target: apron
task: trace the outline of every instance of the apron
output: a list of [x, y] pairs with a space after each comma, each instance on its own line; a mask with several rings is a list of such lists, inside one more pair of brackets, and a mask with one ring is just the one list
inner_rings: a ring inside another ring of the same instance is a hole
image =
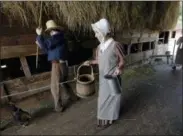
[[[97, 118], [100, 120], [116, 120], [119, 118], [119, 114], [121, 105], [121, 92], [117, 92], [116, 94], [116, 90], [112, 89], [111, 84], [111, 82], [109, 85], [108, 79], [104, 78], [104, 77], [111, 69], [113, 70], [110, 72], [113, 73], [115, 69], [116, 68], [112, 69], [116, 64], [117, 64], [117, 60], [118, 60], [115, 54], [115, 45], [113, 41], [104, 52], [100, 52], [102, 51], [98, 50], [98, 55], [99, 73], [99, 88], [98, 105]], [[114, 81], [113, 87], [116, 88], [118, 87], [116, 83]], [[116, 81], [118, 81], [117, 79]]]

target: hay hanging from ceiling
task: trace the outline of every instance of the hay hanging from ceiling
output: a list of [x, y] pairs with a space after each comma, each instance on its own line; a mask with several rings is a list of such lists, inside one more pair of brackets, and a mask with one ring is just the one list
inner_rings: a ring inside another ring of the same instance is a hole
[[[161, 1], [129, 1], [69, 1], [57, 1], [53, 2], [47, 1], [43, 1], [43, 8], [44, 22], [48, 19], [53, 19], [59, 24], [69, 28], [69, 29], [74, 31], [77, 30], [87, 30], [85, 31], [91, 30], [91, 24], [103, 17], [107, 18], [110, 22], [113, 28], [117, 30], [122, 30], [126, 29], [131, 30], [136, 30], [147, 29], [153, 31], [159, 31], [173, 28], [177, 21], [179, 15], [180, 5], [180, 1], [171, 1], [167, 2]], [[9, 2], [5, 1], [1, 3], [2, 11], [8, 18], [10, 23], [16, 20], [24, 26], [29, 26], [29, 27], [33, 26], [38, 25], [40, 5], [40, 1]]]

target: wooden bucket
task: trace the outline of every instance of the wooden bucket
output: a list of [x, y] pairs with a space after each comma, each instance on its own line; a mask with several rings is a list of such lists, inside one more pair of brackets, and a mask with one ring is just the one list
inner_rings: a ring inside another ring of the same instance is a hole
[[[87, 98], [89, 96], [93, 95], [95, 92], [95, 79], [93, 70], [92, 66], [82, 65], [77, 69], [77, 74], [76, 81], [77, 79], [76, 86], [76, 95], [81, 98]], [[86, 73], [82, 73], [81, 75], [81, 70], [83, 70], [83, 71], [87, 69], [85, 68], [90, 68], [91, 72], [90, 74]]]

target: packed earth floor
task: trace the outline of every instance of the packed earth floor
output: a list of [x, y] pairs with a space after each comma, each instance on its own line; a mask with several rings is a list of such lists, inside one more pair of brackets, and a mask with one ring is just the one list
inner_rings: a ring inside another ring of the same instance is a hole
[[[13, 135], [178, 135], [182, 134], [182, 77], [182, 69], [178, 67], [176, 71], [172, 71], [171, 66], [164, 64], [159, 65], [154, 65], [150, 68], [149, 67], [145, 70], [141, 68], [141, 69], [134, 72], [132, 70], [130, 75], [128, 72], [128, 76], [123, 78], [123, 95], [122, 110], [120, 119], [111, 126], [103, 130], [96, 129], [97, 92], [96, 91], [95, 95], [87, 99], [81, 99], [74, 103], [69, 106], [64, 112], [60, 113], [56, 113], [51, 109], [43, 111], [44, 114], [33, 120], [30, 125], [25, 127], [13, 125], [2, 131], [1, 132], [2, 135], [12, 134]], [[150, 69], [151, 69], [149, 73], [147, 69]]]

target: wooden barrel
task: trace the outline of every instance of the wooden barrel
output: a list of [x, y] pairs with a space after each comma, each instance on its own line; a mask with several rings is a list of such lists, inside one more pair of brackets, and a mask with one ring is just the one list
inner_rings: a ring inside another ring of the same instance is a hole
[[[87, 98], [89, 96], [93, 95], [95, 92], [95, 79], [93, 70], [92, 66], [82, 65], [77, 69], [77, 73], [76, 80], [77, 78], [76, 87], [76, 93], [78, 97], [83, 98]], [[87, 71], [85, 74], [85, 70], [87, 69], [90, 68], [91, 73], [87, 73]]]

